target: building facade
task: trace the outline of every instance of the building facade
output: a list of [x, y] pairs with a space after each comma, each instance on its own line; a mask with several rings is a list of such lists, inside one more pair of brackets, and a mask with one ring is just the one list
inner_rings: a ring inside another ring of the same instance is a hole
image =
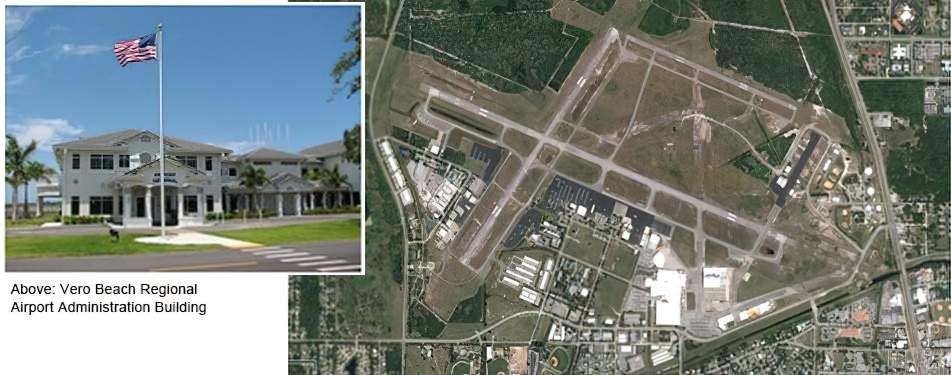
[[[329, 201], [323, 197], [338, 194], [352, 197], [342, 203], [356, 204], [360, 199], [351, 199], [360, 192], [347, 186], [326, 188], [318, 182], [307, 179], [306, 171], [330, 165], [323, 158], [261, 148], [242, 155], [233, 155], [231, 150], [207, 144], [165, 136], [165, 175], [160, 175], [159, 137], [153, 132], [130, 129], [58, 144], [53, 147], [59, 167], [58, 186], [63, 216], [102, 216], [114, 223], [127, 227], [148, 227], [160, 224], [163, 214], [167, 226], [203, 225], [208, 214], [261, 209], [278, 216], [301, 215], [307, 210], [327, 206], [337, 201]], [[270, 182], [258, 187], [242, 186], [241, 169], [247, 164], [264, 170]], [[165, 208], [161, 208], [161, 180], [164, 180]]]

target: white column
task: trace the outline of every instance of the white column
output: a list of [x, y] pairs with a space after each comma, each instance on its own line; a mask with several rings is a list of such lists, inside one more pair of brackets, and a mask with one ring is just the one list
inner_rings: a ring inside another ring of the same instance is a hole
[[302, 204], [301, 193], [296, 193], [295, 196], [295, 204], [296, 216], [301, 216], [302, 214]]
[[118, 189], [113, 189], [113, 218], [118, 218], [120, 214], [119, 210], [120, 204], [119, 205], [120, 194], [120, 190]]
[[128, 225], [131, 218], [132, 204], [131, 192], [131, 188], [127, 187], [122, 187], [123, 210], [122, 214], [123, 220], [123, 225], [126, 226]]
[[283, 208], [283, 194], [279, 192], [276, 194], [277, 204], [277, 216], [279, 217], [283, 217], [284, 212]]
[[184, 216], [184, 206], [183, 197], [184, 195], [181, 187], [180, 186], [177, 190], [177, 210], [178, 210], [177, 214], [179, 221], [179, 225], [181, 225], [181, 221]]
[[146, 213], [146, 217], [148, 220], [148, 225], [152, 225], [153, 220], [152, 209], [152, 187], [146, 187], [145, 207]]
[[198, 202], [198, 210], [199, 216], [201, 221], [203, 221], [206, 215], [207, 207], [207, 197], [204, 191], [204, 189], [200, 189], [200, 193], [198, 197], [197, 196]]

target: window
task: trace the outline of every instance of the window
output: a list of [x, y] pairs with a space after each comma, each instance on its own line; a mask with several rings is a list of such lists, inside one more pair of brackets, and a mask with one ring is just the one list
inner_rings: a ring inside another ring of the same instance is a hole
[[184, 199], [184, 205], [185, 213], [196, 213], [198, 210], [198, 203], [196, 195], [187, 195], [183, 197]]
[[70, 214], [73, 215], [79, 215], [80, 213], [80, 198], [77, 196], [72, 196], [70, 200]]
[[233, 167], [228, 169], [228, 175], [232, 177], [236, 177], [237, 175], [237, 169]]
[[206, 195], [206, 212], [213, 212], [214, 210], [214, 196], [212, 195]]
[[204, 160], [205, 162], [205, 170], [208, 171], [212, 171], [213, 169], [213, 161], [212, 157], [206, 155]]
[[119, 168], [129, 168], [130, 164], [130, 156], [128, 155], [119, 155]]
[[113, 212], [113, 197], [109, 196], [91, 196], [90, 199], [90, 215], [111, 215]]
[[177, 159], [181, 162], [193, 168], [197, 168], [197, 157], [195, 156], [178, 156]]
[[97, 170], [112, 170], [114, 165], [113, 164], [113, 155], [92, 154], [90, 157], [90, 169]]
[[271, 162], [269, 161], [254, 161], [253, 164], [256, 165], [271, 165]]
[[291, 166], [295, 166], [298, 165], [298, 162], [294, 162], [284, 161], [285, 162], [281, 162], [281, 165]]
[[72, 155], [72, 169], [76, 170], [80, 169], [80, 156], [77, 152]]

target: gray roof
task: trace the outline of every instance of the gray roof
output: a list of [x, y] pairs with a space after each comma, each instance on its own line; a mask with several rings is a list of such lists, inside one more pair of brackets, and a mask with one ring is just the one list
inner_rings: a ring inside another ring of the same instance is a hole
[[[155, 137], [159, 136], [152, 132], [135, 129], [127, 129], [87, 138], [82, 138], [72, 141], [60, 143], [53, 146], [55, 148], [115, 147], [120, 143], [134, 137], [144, 133]], [[165, 136], [165, 141], [170, 147], [169, 152], [184, 151], [210, 153], [231, 153], [232, 150], [208, 144], [190, 141], [179, 138]]]
[[301, 161], [307, 159], [303, 155], [286, 152], [269, 148], [258, 148], [245, 154], [240, 156], [239, 159], [246, 160], [266, 160], [270, 161], [277, 160]]
[[299, 152], [301, 154], [313, 157], [324, 157], [340, 155], [346, 152], [346, 148], [343, 141], [339, 139], [339, 141], [332, 142], [310, 147]]

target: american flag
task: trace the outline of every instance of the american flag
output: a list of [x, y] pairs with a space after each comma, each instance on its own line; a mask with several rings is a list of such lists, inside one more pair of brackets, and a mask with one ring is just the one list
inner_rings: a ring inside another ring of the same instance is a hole
[[156, 38], [156, 34], [150, 34], [136, 39], [118, 42], [114, 46], [114, 52], [119, 63], [123, 67], [132, 62], [137, 62], [155, 59], [157, 55]]

